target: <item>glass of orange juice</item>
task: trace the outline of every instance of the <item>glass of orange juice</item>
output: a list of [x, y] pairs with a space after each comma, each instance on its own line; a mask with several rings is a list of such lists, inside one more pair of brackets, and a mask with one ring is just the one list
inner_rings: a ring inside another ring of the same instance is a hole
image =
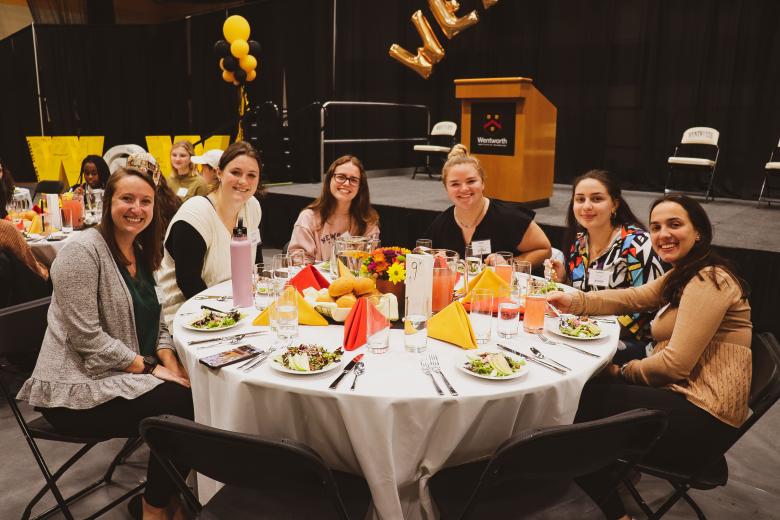
[[545, 313], [547, 304], [546, 296], [543, 292], [544, 283], [538, 280], [532, 279], [528, 281], [528, 287], [525, 302], [525, 309], [523, 323], [523, 328], [526, 333], [535, 334], [543, 332], [544, 328]]

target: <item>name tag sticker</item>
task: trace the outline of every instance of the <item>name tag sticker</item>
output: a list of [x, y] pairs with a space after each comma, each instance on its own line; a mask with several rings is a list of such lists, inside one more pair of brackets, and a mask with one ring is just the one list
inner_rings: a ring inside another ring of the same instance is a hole
[[259, 229], [255, 229], [251, 231], [250, 230], [249, 236], [251, 243], [252, 246], [256, 246], [261, 242], [261, 238], [260, 234]]
[[179, 198], [183, 198], [187, 195], [188, 191], [187, 188], [182, 187], [177, 190], [176, 194]]
[[609, 283], [611, 278], [612, 272], [611, 270], [588, 269], [588, 286], [597, 286], [603, 288], [609, 287]]
[[155, 285], [154, 289], [158, 300], [159, 305], [160, 304], [164, 304], [164, 295], [163, 291], [161, 287]]
[[483, 240], [475, 241], [471, 242], [472, 250], [475, 255], [486, 255], [491, 253], [491, 242], [488, 238], [487, 240]]

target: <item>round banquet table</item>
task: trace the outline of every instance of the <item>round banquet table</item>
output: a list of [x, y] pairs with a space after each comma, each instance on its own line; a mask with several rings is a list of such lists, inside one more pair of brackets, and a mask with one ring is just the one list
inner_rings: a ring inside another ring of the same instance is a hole
[[[460, 396], [450, 396], [438, 375], [437, 379], [446, 396], [438, 396], [429, 377], [420, 370], [418, 356], [404, 351], [402, 330], [390, 330], [390, 352], [378, 355], [367, 352], [365, 347], [346, 353], [340, 367], [325, 373], [313, 375], [283, 373], [274, 368], [270, 359], [248, 373], [233, 365], [214, 371], [197, 362], [199, 358], [234, 347], [228, 343], [200, 349], [187, 341], [267, 329], [250, 324], [259, 311], [243, 309], [249, 315], [236, 326], [222, 332], [191, 331], [182, 325], [194, 320], [201, 304], [228, 309], [231, 303], [190, 299], [178, 310], [173, 331], [178, 352], [191, 377], [196, 422], [223, 429], [273, 438], [287, 438], [303, 442], [319, 453], [331, 468], [365, 476], [372, 492], [374, 518], [391, 519], [436, 518], [435, 508], [427, 490], [428, 479], [440, 469], [491, 455], [500, 443], [527, 428], [573, 423], [581, 390], [588, 379], [610, 361], [616, 350], [620, 325], [602, 324], [607, 337], [591, 341], [579, 341], [574, 345], [599, 355], [595, 359], [565, 347], [542, 344], [536, 337], [523, 333], [502, 343], [527, 354], [532, 343], [550, 357], [573, 369], [564, 376], [529, 362], [527, 375], [503, 382], [481, 379], [459, 370], [465, 351], [448, 343], [428, 339], [428, 352], [437, 353], [443, 371]], [[343, 344], [343, 326], [332, 325], [325, 327], [301, 326], [296, 341], [319, 344], [331, 349]], [[348, 390], [354, 376], [344, 377], [336, 391], [328, 388], [346, 362], [359, 353], [364, 353], [365, 373], [359, 378], [355, 392]], [[217, 483], [199, 478], [199, 499], [206, 503], [217, 490]], [[270, 333], [241, 340], [241, 344], [263, 347], [272, 345], [276, 337]], [[230, 281], [207, 289], [203, 294], [230, 295]], [[485, 347], [496, 350], [495, 318], [492, 339]]]
[[66, 238], [55, 241], [50, 241], [44, 238], [28, 241], [28, 243], [34, 256], [42, 263], [50, 268], [59, 252], [74, 234], [80, 233], [80, 231], [74, 231], [66, 235]]

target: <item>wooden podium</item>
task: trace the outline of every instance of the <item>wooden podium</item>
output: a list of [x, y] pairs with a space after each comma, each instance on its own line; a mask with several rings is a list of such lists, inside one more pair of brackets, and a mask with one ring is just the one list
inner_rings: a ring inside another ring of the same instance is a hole
[[461, 134], [462, 143], [481, 161], [487, 175], [485, 194], [490, 197], [523, 203], [531, 207], [547, 206], [552, 193], [556, 132], [557, 108], [534, 87], [529, 77], [455, 79], [456, 98], [462, 99]]

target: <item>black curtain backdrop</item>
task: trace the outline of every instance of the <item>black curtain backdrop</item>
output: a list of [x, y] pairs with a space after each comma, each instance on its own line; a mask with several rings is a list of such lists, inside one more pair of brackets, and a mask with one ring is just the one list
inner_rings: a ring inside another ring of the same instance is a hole
[[[46, 100], [45, 134], [51, 135], [105, 134], [107, 147], [128, 142], [143, 144], [143, 135], [206, 134], [234, 120], [237, 106], [236, 89], [222, 81], [212, 48], [227, 14], [243, 14], [250, 22], [253, 38], [262, 44], [258, 79], [247, 89], [254, 105], [269, 100], [281, 106], [285, 78], [295, 165], [293, 179], [301, 181], [319, 178], [317, 102], [332, 100], [385, 101], [429, 105], [433, 121], [460, 118], [452, 80], [464, 77], [527, 76], [559, 108], [555, 182], [566, 182], [588, 169], [603, 166], [618, 175], [626, 188], [659, 190], [665, 181], [666, 159], [688, 126], [712, 126], [721, 131], [721, 154], [715, 185], [718, 194], [754, 199], [761, 184], [764, 162], [780, 136], [780, 39], [775, 23], [780, 17], [780, 4], [774, 0], [650, 0], [535, 1], [505, 0], [485, 12], [479, 0], [462, 0], [461, 13], [477, 9], [482, 21], [450, 41], [442, 35], [424, 0], [402, 0], [380, 3], [357, 0], [337, 0], [336, 78], [331, 76], [332, 0], [268, 0], [175, 22], [153, 26], [37, 26], [42, 94]], [[28, 28], [0, 42], [2, 129], [0, 152], [23, 181], [34, 179], [23, 136], [39, 134], [31, 37]], [[347, 109], [329, 112], [329, 137], [414, 137], [424, 132], [424, 118], [412, 111]], [[429, 18], [447, 53], [427, 82], [386, 55], [390, 44], [397, 43], [414, 52], [421, 42], [409, 19], [418, 8]], [[329, 146], [325, 162], [347, 151], [358, 154], [370, 168], [410, 166], [415, 162], [410, 143]]]

